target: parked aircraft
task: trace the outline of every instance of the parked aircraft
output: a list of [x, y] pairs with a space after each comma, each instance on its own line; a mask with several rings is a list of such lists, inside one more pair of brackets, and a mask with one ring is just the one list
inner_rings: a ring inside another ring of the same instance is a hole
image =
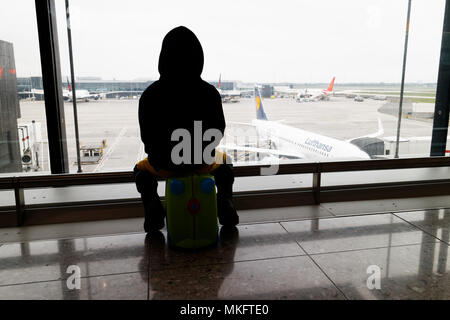
[[[357, 159], [371, 159], [370, 155], [351, 142], [353, 139], [345, 141], [340, 140], [290, 126], [277, 121], [270, 121], [265, 113], [259, 89], [255, 87], [256, 111], [256, 117], [251, 124], [239, 123], [242, 125], [253, 126], [256, 130], [258, 137], [265, 137], [269, 143], [270, 148], [264, 148], [243, 146], [227, 144], [223, 145], [219, 145], [218, 149], [252, 152], [260, 154], [266, 154], [273, 157], [292, 159], [317, 159], [326, 158]], [[356, 138], [374, 138], [382, 135], [384, 132], [380, 119], [379, 122], [379, 129], [376, 133]]]

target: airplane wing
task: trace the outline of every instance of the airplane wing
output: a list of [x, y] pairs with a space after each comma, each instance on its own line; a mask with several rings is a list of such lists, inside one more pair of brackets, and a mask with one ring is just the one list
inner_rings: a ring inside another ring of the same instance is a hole
[[363, 138], [376, 138], [384, 134], [384, 130], [381, 119], [379, 117], [378, 119], [378, 131], [374, 133], [358, 137], [346, 140], [346, 142], [350, 142], [356, 139]]
[[268, 154], [276, 156], [281, 156], [297, 158], [301, 159], [305, 158], [305, 156], [299, 152], [289, 152], [272, 149], [260, 148], [243, 146], [233, 145], [229, 145], [220, 145], [216, 148], [223, 150], [229, 150], [244, 151], [256, 153], [261, 153]]
[[99, 94], [90, 94], [86, 97], [89, 98], [91, 98], [97, 100], [102, 96]]
[[228, 121], [226, 122], [227, 126], [228, 124], [233, 125], [248, 126], [256, 127], [255, 126], [255, 125], [251, 123], [238, 122]]

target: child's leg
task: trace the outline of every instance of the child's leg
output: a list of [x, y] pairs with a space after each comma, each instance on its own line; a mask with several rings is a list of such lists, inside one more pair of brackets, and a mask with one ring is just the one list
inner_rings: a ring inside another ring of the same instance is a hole
[[134, 175], [136, 186], [138, 191], [141, 195], [145, 211], [145, 215], [144, 228], [145, 232], [157, 231], [163, 228], [164, 224], [165, 212], [160, 200], [159, 196], [157, 192], [157, 178], [153, 174], [148, 171], [144, 170], [140, 170], [135, 166], [133, 175]]
[[231, 165], [222, 164], [215, 170], [210, 173], [214, 176], [217, 188], [217, 195], [218, 215], [219, 221], [222, 225], [227, 226], [236, 226], [239, 222], [239, 217], [234, 206], [232, 198], [232, 192], [234, 180], [234, 176]]

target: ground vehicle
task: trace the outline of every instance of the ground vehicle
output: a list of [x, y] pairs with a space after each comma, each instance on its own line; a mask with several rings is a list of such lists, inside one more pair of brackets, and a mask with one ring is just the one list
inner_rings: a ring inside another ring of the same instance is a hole
[[33, 120], [31, 123], [18, 123], [18, 134], [19, 140], [21, 161], [22, 165], [22, 169], [25, 171], [35, 171], [42, 170], [42, 147], [41, 124]]

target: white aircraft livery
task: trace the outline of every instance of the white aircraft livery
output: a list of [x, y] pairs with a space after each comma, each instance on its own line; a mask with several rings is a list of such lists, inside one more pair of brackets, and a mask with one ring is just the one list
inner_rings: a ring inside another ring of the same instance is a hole
[[[76, 89], [76, 95], [77, 101], [83, 101], [87, 102], [92, 99], [97, 100], [102, 97], [101, 96], [100, 94], [90, 94], [88, 90], [80, 89]], [[72, 101], [73, 99], [73, 93], [71, 88], [69, 86], [69, 90], [63, 89], [62, 95], [63, 95], [64, 100]], [[31, 91], [29, 92], [20, 92], [26, 95], [27, 93], [31, 95], [44, 97], [44, 90], [40, 89], [31, 89]]]
[[297, 102], [311, 102], [315, 101], [324, 100], [328, 101], [330, 99], [330, 95], [333, 94], [334, 90], [335, 77], [333, 77], [329, 85], [326, 89], [310, 88], [302, 89], [298, 89], [290, 88], [286, 86], [273, 86], [276, 93], [282, 96], [286, 96], [284, 95], [295, 97]]
[[[88, 90], [80, 89], [76, 89], [75, 92], [77, 100], [80, 100], [88, 102], [91, 99], [97, 100], [101, 97], [100, 96], [99, 94], [91, 94]], [[71, 85], [67, 79], [68, 89], [68, 90], [63, 89], [63, 95], [64, 99], [66, 99], [70, 101], [73, 101], [73, 94]]]
[[[230, 150], [237, 150], [267, 154], [278, 157], [308, 159], [338, 158], [343, 159], [370, 159], [369, 155], [357, 146], [347, 141], [343, 141], [300, 129], [274, 121], [269, 121], [263, 107], [261, 96], [258, 88], [255, 88], [256, 110], [256, 118], [252, 121], [251, 126], [254, 126], [259, 137], [263, 136], [268, 138], [271, 141], [270, 148], [264, 148], [230, 145], [220, 145], [219, 148]], [[364, 137], [375, 137], [383, 134], [383, 130], [381, 126], [381, 121], [379, 121], [379, 132]]]
[[298, 93], [296, 99], [297, 102], [302, 102], [325, 100], [329, 100], [329, 95], [333, 93], [334, 89], [334, 87], [335, 77], [333, 77], [327, 89], [306, 89]]

